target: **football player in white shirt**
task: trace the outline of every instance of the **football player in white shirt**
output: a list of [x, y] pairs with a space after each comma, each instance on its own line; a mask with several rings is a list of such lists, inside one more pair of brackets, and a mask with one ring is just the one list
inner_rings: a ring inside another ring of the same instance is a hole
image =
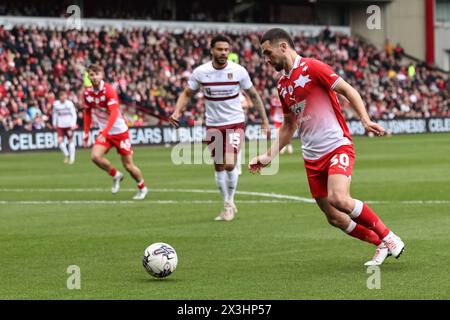
[[170, 117], [170, 121], [176, 128], [179, 124], [178, 119], [180, 118], [182, 110], [186, 107], [195, 91], [202, 88], [205, 101], [206, 139], [209, 145], [215, 166], [215, 179], [224, 200], [224, 207], [222, 211], [214, 220], [218, 221], [232, 221], [237, 211], [234, 201], [234, 197], [238, 181], [237, 157], [245, 136], [245, 116], [240, 96], [241, 88], [248, 95], [254, 106], [258, 109], [262, 119], [262, 132], [270, 133], [269, 124], [263, 103], [252, 82], [246, 69], [240, 65], [228, 60], [228, 56], [230, 52], [230, 40], [224, 36], [218, 35], [211, 40], [211, 50], [212, 60], [196, 68], [193, 72], [187, 86], [178, 98], [174, 112]]
[[[57, 142], [60, 149], [63, 153], [65, 158], [64, 163], [73, 164], [75, 160], [75, 145], [73, 141], [73, 130], [76, 129], [77, 118], [77, 114], [76, 109], [72, 101], [68, 100], [65, 91], [60, 91], [58, 95], [59, 100], [56, 100], [53, 105], [52, 118], [52, 125], [57, 131], [58, 138]], [[64, 140], [64, 137], [67, 137], [68, 148]]]

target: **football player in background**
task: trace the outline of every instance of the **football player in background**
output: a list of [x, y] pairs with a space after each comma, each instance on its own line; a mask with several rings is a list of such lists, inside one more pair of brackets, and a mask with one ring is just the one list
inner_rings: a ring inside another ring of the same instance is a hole
[[114, 146], [121, 157], [123, 166], [136, 181], [138, 190], [133, 200], [144, 200], [148, 192], [141, 170], [134, 164], [133, 157], [133, 152], [129, 136], [128, 127], [125, 120], [122, 115], [120, 109], [118, 96], [114, 88], [103, 80], [103, 70], [98, 64], [92, 64], [87, 69], [92, 86], [84, 89], [84, 100], [86, 107], [84, 113], [84, 147], [88, 146], [90, 128], [92, 121], [92, 116], [94, 116], [99, 126], [100, 130], [92, 148], [91, 155], [92, 161], [100, 168], [108, 173], [113, 178], [112, 193], [115, 194], [120, 190], [120, 184], [125, 175], [111, 165], [110, 161], [105, 157], [106, 153]]

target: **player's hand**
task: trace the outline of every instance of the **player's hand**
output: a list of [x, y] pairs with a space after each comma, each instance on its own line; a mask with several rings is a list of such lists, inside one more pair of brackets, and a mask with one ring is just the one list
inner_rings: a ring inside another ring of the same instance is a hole
[[179, 123], [178, 119], [180, 118], [181, 114], [177, 111], [175, 111], [169, 118], [170, 123], [176, 128], [178, 128], [180, 124]]
[[370, 121], [364, 122], [363, 121], [363, 125], [365, 129], [368, 133], [372, 132], [374, 134], [378, 136], [381, 136], [385, 134], [385, 129], [380, 125], [375, 122], [368, 120]]
[[261, 130], [262, 134], [266, 136], [268, 140], [269, 139], [271, 138], [271, 132], [269, 123], [266, 121], [267, 122], [263, 122], [261, 126]]
[[83, 147], [86, 148], [89, 146], [89, 134], [84, 134], [83, 139]]
[[258, 173], [262, 170], [261, 169], [269, 165], [271, 161], [271, 158], [266, 154], [262, 154], [264, 155], [260, 155], [254, 158], [249, 162], [248, 167], [249, 171], [253, 174]]
[[106, 141], [106, 136], [103, 131], [99, 131], [99, 132], [96, 139], [97, 140], [100, 142], [102, 142], [102, 143]]

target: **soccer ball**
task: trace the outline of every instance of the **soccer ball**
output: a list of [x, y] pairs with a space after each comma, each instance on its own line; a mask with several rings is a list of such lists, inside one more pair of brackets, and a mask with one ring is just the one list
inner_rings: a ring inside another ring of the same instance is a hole
[[159, 278], [163, 278], [168, 276], [175, 271], [177, 266], [178, 260], [177, 254], [174, 248], [168, 244], [164, 243], [154, 243], [145, 249], [144, 254], [142, 261], [144, 267], [149, 274], [155, 277]]

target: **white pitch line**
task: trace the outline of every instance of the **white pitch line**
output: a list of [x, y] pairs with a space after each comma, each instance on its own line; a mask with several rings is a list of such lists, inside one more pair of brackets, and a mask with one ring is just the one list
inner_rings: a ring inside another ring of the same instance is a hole
[[[102, 188], [32, 188], [28, 189], [22, 188], [0, 188], [0, 192], [66, 192], [70, 193], [85, 192], [110, 192], [110, 189]], [[290, 200], [292, 201], [280, 201], [279, 203], [295, 202], [310, 203], [315, 203], [314, 199], [290, 195], [271, 193], [241, 191], [237, 191], [236, 194], [241, 195], [248, 195], [266, 198]], [[367, 200], [366, 203], [371, 204], [403, 204], [407, 205], [422, 204], [450, 204], [450, 200], [409, 200], [389, 201]], [[205, 189], [151, 189], [150, 192], [163, 193], [168, 193], [172, 192], [179, 193], [209, 193], [214, 194], [218, 192], [217, 190]], [[145, 203], [157, 203], [161, 204], [180, 203], [196, 203], [200, 204], [209, 203], [217, 203], [209, 200], [189, 200], [185, 201], [175, 200], [152, 200]], [[94, 201], [99, 204], [103, 203], [106, 204], [122, 204], [140, 203], [135, 201], [93, 200], [90, 202], [79, 199], [78, 204], [85, 203], [94, 204]], [[264, 203], [264, 200], [247, 200], [247, 203]], [[125, 188], [121, 191], [131, 192], [137, 190], [133, 188]], [[43, 201], [39, 202], [34, 202], [29, 204], [38, 204], [49, 203], [49, 201]], [[11, 204], [13, 201], [0, 201], [0, 204]], [[278, 203], [272, 200], [265, 203]], [[70, 203], [70, 199], [64, 202], [66, 203]], [[26, 200], [21, 203], [26, 205]], [[242, 201], [237, 201], [241, 203], [246, 203]]]
[[[64, 188], [47, 188], [25, 189], [23, 188], [19, 189], [5, 188], [1, 188], [0, 192], [71, 192], [110, 192], [110, 189], [98, 188], [72, 188], [68, 189]], [[292, 200], [302, 202], [311, 203], [315, 203], [314, 199], [289, 195], [270, 193], [251, 192], [243, 191], [237, 191], [236, 194], [245, 195], [250, 195], [267, 198]], [[168, 193], [172, 192], [179, 193], [218, 193], [218, 190], [190, 189], [150, 189], [150, 193], [155, 192], [161, 192]], [[121, 189], [121, 191], [135, 191], [136, 189], [127, 188], [129, 189]]]
[[[113, 200], [109, 201], [105, 200], [42, 200], [44, 201], [24, 200], [13, 201], [5, 200], [0, 200], [0, 205], [4, 204], [5, 205], [62, 205], [85, 204], [109, 204], [107, 205], [115, 204], [122, 205], [139, 204], [151, 205], [158, 204], [208, 204], [223, 203], [223, 201], [213, 200], [191, 200], [193, 201], [185, 200], [158, 200], [142, 201], [120, 200]], [[236, 203], [241, 204], [277, 204], [296, 203], [295, 201], [273, 200], [244, 200], [240, 201], [236, 201]]]

